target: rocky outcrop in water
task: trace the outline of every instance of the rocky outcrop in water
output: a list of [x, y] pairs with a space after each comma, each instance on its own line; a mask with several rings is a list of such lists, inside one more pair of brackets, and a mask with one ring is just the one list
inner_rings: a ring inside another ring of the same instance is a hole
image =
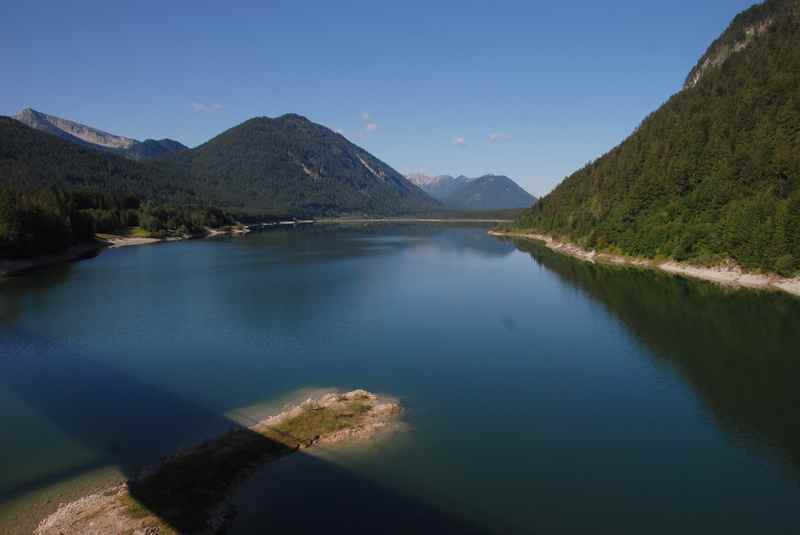
[[125, 533], [137, 535], [154, 535], [172, 533], [209, 534], [225, 532], [236, 512], [226, 499], [237, 486], [260, 465], [301, 450], [319, 445], [367, 439], [379, 432], [393, 429], [401, 409], [397, 402], [383, 399], [363, 389], [344, 393], [329, 393], [317, 399], [309, 399], [253, 426], [236, 428], [222, 436], [176, 454], [144, 472], [140, 477], [67, 504], [61, 504], [56, 512], [44, 519], [34, 531], [34, 535], [101, 535], [111, 533]]

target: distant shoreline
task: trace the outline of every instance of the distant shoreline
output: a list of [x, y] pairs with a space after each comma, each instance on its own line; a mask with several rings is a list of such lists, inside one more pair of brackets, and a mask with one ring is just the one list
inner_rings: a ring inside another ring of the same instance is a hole
[[787, 278], [774, 274], [766, 274], [747, 272], [735, 267], [708, 267], [696, 266], [671, 260], [662, 262], [588, 250], [571, 243], [558, 241], [548, 235], [531, 233], [490, 230], [489, 234], [499, 237], [519, 238], [541, 242], [551, 250], [585, 261], [636, 267], [659, 270], [672, 274], [708, 281], [727, 286], [766, 290], [782, 291], [800, 297], [800, 277]]
[[509, 223], [513, 221], [512, 219], [493, 219], [489, 218], [483, 219], [457, 218], [450, 219], [446, 218], [415, 218], [393, 217], [385, 218], [326, 218], [315, 220], [315, 223], [324, 224], [351, 223], [462, 223]]
[[198, 239], [210, 239], [228, 236], [243, 236], [254, 231], [314, 224], [347, 224], [392, 223], [481, 224], [494, 224], [511, 223], [511, 219], [425, 218], [409, 218], [399, 217], [377, 218], [348, 218], [344, 217], [312, 220], [296, 220], [265, 223], [257, 223], [224, 229], [206, 228], [203, 234], [161, 238], [140, 236], [130, 236], [119, 234], [97, 234], [95, 241], [76, 244], [61, 252], [28, 258], [10, 259], [0, 259], [0, 279], [22, 275], [53, 266], [95, 257], [105, 249], [110, 249]]
[[54, 266], [96, 257], [105, 249], [114, 249], [124, 247], [146, 245], [167, 242], [182, 241], [192, 239], [202, 239], [247, 234], [250, 230], [246, 227], [242, 229], [217, 229], [207, 228], [205, 233], [191, 236], [159, 238], [108, 234], [100, 234], [96, 236], [94, 241], [75, 244], [64, 251], [57, 253], [27, 258], [9, 259], [0, 259], [0, 279], [17, 276]]

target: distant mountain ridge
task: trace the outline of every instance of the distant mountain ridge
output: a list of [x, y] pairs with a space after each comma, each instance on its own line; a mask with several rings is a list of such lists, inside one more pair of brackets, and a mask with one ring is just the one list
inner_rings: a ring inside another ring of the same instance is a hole
[[439, 203], [388, 165], [333, 131], [296, 114], [287, 114], [276, 118], [260, 117], [251, 119], [224, 132], [195, 149], [189, 149], [178, 142], [167, 139], [138, 141], [27, 108], [13, 119], [36, 130], [53, 135], [78, 146], [147, 163], [150, 168], [171, 179], [172, 184], [196, 193], [206, 203], [231, 210], [274, 216], [315, 216], [359, 213], [389, 215], [422, 212], [442, 208]]
[[186, 146], [174, 140], [168, 139], [155, 140], [149, 139], [142, 141], [109, 133], [77, 122], [40, 112], [27, 107], [15, 116], [15, 119], [32, 128], [52, 134], [74, 143], [125, 156], [135, 160], [147, 159], [178, 151], [187, 150]]
[[89, 191], [119, 195], [133, 195], [148, 199], [192, 203], [200, 202], [190, 187], [185, 187], [179, 178], [149, 164], [133, 161], [118, 154], [100, 151], [39, 129], [31, 128], [18, 120], [0, 116], [0, 186], [9, 185], [21, 191], [32, 191], [49, 187], [70, 191]]
[[439, 203], [388, 165], [341, 135], [300, 115], [287, 114], [276, 118], [262, 117], [253, 118], [220, 134], [197, 148], [172, 154], [154, 161], [156, 165], [168, 167], [173, 173], [188, 177], [189, 183], [210, 198], [216, 198], [225, 205], [248, 211], [304, 215], [369, 214], [398, 214], [418, 212], [440, 208]]
[[447, 208], [458, 209], [476, 209], [483, 210], [528, 208], [536, 202], [536, 198], [528, 193], [507, 176], [489, 174], [481, 177], [471, 178], [461, 175], [454, 177], [450, 175], [430, 176], [417, 173], [407, 175], [410, 180], [435, 198], [441, 201]]
[[462, 175], [455, 177], [448, 175], [429, 176], [422, 174], [409, 174], [407, 177], [410, 181], [418, 186], [430, 195], [438, 200], [443, 201], [452, 193], [456, 190], [466, 185], [471, 179]]

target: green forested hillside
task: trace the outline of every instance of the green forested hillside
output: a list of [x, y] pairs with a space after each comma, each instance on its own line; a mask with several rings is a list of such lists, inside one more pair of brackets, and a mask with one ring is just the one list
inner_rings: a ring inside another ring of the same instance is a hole
[[251, 119], [219, 135], [197, 148], [173, 154], [157, 161], [175, 173], [188, 176], [194, 188], [209, 198], [219, 199], [225, 206], [251, 212], [299, 215], [326, 215], [346, 213], [395, 214], [418, 212], [439, 207], [438, 203], [389, 166], [338, 134], [299, 115], [289, 114], [276, 118], [262, 117]]
[[677, 94], [644, 121], [630, 137], [607, 154], [573, 174], [514, 223], [517, 229], [534, 229], [597, 248], [646, 257], [668, 257], [702, 263], [716, 263], [730, 259], [747, 268], [794, 274], [800, 269], [800, 19], [797, 0], [771, 0], [736, 20], [717, 43], [738, 43], [733, 34], [747, 33], [747, 25], [760, 24], [760, 32], [719, 63], [706, 68], [696, 83]]
[[[330, 130], [293, 114], [274, 119], [255, 118], [222, 134], [194, 150], [177, 151], [169, 157], [139, 162], [29, 127], [16, 120], [0, 116], [0, 256], [23, 256], [54, 252], [80, 240], [91, 239], [95, 232], [113, 232], [136, 225], [157, 236], [193, 233], [232, 222], [232, 216], [265, 218], [325, 215], [345, 213], [394, 214], [429, 211], [441, 206], [387, 165]], [[166, 149], [177, 149], [163, 139]], [[136, 147], [147, 147], [148, 141]]]
[[55, 252], [79, 241], [92, 239], [95, 232], [112, 232], [130, 226], [141, 226], [153, 234], [186, 233], [228, 222], [229, 218], [219, 210], [207, 206], [190, 188], [183, 186], [180, 178], [149, 165], [140, 164], [123, 157], [101, 152], [66, 141], [47, 133], [32, 129], [11, 118], [0, 117], [0, 256], [25, 256]]

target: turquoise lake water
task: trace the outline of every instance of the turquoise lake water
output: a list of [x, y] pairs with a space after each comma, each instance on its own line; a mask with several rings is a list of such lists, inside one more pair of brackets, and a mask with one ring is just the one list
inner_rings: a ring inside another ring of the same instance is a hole
[[59, 502], [133, 473], [180, 447], [273, 412], [285, 402], [325, 388], [364, 388], [400, 399], [410, 429], [374, 443], [293, 456], [261, 469], [234, 497], [240, 512], [231, 533], [263, 533], [269, 528], [285, 531], [579, 533], [797, 533], [800, 523], [800, 299], [778, 294], [729, 289], [646, 271], [592, 265], [559, 255], [533, 243], [505, 241], [487, 235], [485, 226], [380, 224], [361, 226], [314, 226], [255, 234], [242, 239], [202, 240], [106, 251], [97, 258], [0, 282], [0, 533], [24, 533]]

